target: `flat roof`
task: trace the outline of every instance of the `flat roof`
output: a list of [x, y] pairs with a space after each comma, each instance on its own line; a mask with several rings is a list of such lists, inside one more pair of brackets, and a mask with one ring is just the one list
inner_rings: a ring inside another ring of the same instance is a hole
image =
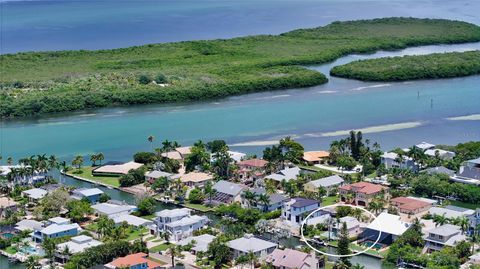
[[401, 221], [400, 216], [387, 213], [383, 212], [372, 222], [366, 227], [369, 229], [379, 231], [397, 236], [402, 234], [409, 228], [409, 224], [405, 222]]

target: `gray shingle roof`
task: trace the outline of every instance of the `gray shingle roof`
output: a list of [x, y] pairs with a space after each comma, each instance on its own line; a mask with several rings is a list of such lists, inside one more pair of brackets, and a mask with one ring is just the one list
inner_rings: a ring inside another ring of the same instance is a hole
[[338, 185], [344, 182], [343, 178], [337, 175], [335, 175], [327, 177], [312, 181], [310, 183], [317, 187], [317, 188], [321, 186], [324, 187], [328, 187]]
[[231, 248], [242, 252], [247, 253], [251, 251], [256, 252], [276, 247], [278, 245], [276, 244], [265, 240], [259, 239], [250, 234], [245, 234], [245, 236], [228, 242], [227, 245]]

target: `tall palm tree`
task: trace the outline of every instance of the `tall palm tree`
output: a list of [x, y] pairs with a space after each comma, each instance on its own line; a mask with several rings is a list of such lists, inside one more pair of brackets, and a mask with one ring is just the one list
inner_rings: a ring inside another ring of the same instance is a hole
[[150, 144], [150, 150], [152, 150], [153, 140], [154, 142], [155, 137], [152, 135], [151, 135], [147, 137], [147, 140]]
[[12, 157], [8, 157], [7, 160], [7, 165], [11, 165], [9, 166], [13, 165], [13, 158]]
[[253, 192], [249, 190], [247, 190], [242, 194], [243, 198], [247, 201], [249, 207], [255, 206], [255, 204], [257, 200], [257, 195]]
[[92, 162], [92, 166], [96, 166], [96, 162], [98, 159], [97, 155], [95, 154], [91, 154], [90, 157], [90, 161]]
[[102, 152], [98, 152], [100, 153], [97, 153], [97, 160], [99, 161], [99, 165], [101, 165], [103, 160], [105, 159], [104, 154]]
[[178, 251], [175, 245], [173, 245], [168, 249], [168, 253], [171, 257], [172, 268], [176, 267], [175, 266], [175, 257], [178, 253]]
[[358, 263], [357, 263], [350, 268], [352, 269], [365, 269], [365, 266], [361, 265]]
[[267, 194], [263, 194], [263, 193], [259, 195], [258, 200], [263, 206], [263, 210], [264, 212], [268, 211], [268, 207], [270, 203], [270, 198]]

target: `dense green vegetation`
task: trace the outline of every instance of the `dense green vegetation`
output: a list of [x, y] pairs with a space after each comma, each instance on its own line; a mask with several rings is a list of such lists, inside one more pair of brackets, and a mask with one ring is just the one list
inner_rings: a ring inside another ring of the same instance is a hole
[[366, 81], [399, 81], [419, 79], [432, 79], [458, 77], [471, 75], [480, 74], [480, 51], [470, 51], [468, 52], [438, 53], [426, 55], [407, 56], [399, 57], [389, 57], [356, 61], [343, 65], [334, 67], [330, 72], [331, 75], [347, 78], [351, 78]]
[[371, 20], [336, 22], [324, 27], [298, 30], [275, 36], [264, 35], [222, 40], [183, 42], [140, 46], [121, 49], [92, 51], [67, 51], [11, 54], [0, 56], [2, 63], [0, 78], [2, 89], [0, 93], [0, 115], [10, 117], [36, 115], [44, 113], [63, 112], [110, 106], [199, 100], [253, 92], [317, 85], [327, 81], [323, 74], [297, 65], [325, 63], [347, 54], [371, 52], [380, 49], [389, 50], [427, 44], [471, 42], [480, 40], [480, 26], [457, 21], [404, 18], [387, 18]]

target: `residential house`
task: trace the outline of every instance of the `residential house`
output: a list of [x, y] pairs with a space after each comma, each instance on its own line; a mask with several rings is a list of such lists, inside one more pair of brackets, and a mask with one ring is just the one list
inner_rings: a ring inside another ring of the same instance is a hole
[[[289, 199], [284, 195], [278, 193], [268, 194], [265, 192], [267, 191], [263, 188], [254, 188], [256, 189], [251, 189], [251, 192], [256, 193], [257, 197], [262, 194], [267, 194], [268, 195], [269, 199], [269, 201], [268, 205], [265, 205], [260, 202], [257, 202], [254, 206], [260, 210], [267, 212], [273, 211], [276, 210], [281, 209], [283, 205], [283, 203]], [[246, 207], [248, 203], [249, 202], [244, 199], [243, 198], [243, 203]]]
[[480, 185], [480, 158], [476, 158], [478, 159], [469, 160], [463, 163], [457, 175], [456, 176], [451, 178], [452, 180], [457, 182], [469, 184]]
[[230, 155], [230, 156], [233, 160], [233, 161], [237, 163], [241, 161], [245, 158], [246, 158], [247, 155], [244, 153], [232, 151], [228, 151], [228, 152]]
[[301, 173], [301, 169], [298, 167], [287, 167], [284, 169], [279, 171], [279, 172], [265, 176], [264, 180], [269, 180], [267, 179], [273, 180], [279, 183], [283, 181], [287, 182], [291, 180], [295, 180]]
[[151, 184], [157, 180], [158, 179], [164, 177], [168, 179], [172, 179], [173, 174], [162, 171], [154, 170], [155, 171], [150, 171], [145, 174], [145, 180], [149, 182]]
[[355, 218], [350, 216], [344, 216], [346, 217], [339, 218], [338, 222], [335, 222], [333, 228], [333, 233], [336, 237], [337, 236], [343, 226], [343, 223], [347, 224], [346, 225], [349, 237], [356, 237], [362, 233], [364, 229], [364, 225], [363, 227], [360, 222]]
[[70, 220], [63, 218], [59, 217], [55, 217], [48, 220], [46, 228], [36, 229], [32, 234], [32, 240], [36, 242], [42, 242], [46, 238], [52, 238], [50, 239], [58, 238], [66, 236], [76, 236], [81, 230], [80, 226], [76, 223], [70, 223]]
[[27, 231], [31, 231], [40, 230], [44, 228], [44, 224], [40, 222], [33, 220], [26, 219], [18, 222], [15, 225], [15, 230], [20, 231], [18, 232]]
[[131, 254], [124, 257], [118, 258], [109, 263], [105, 265], [106, 268], [111, 269], [159, 269], [164, 268], [161, 264], [150, 259], [148, 259], [148, 254], [140, 252], [141, 253]]
[[316, 269], [323, 268], [323, 262], [319, 262], [316, 256], [315, 252], [307, 253], [300, 251], [292, 249], [287, 248], [283, 250], [281, 249], [276, 249], [266, 258], [266, 262], [272, 265], [276, 269]]
[[37, 202], [48, 194], [48, 193], [45, 189], [41, 188], [34, 188], [28, 190], [22, 191], [22, 197], [24, 197], [28, 198], [29, 202], [33, 202], [35, 203]]
[[381, 162], [385, 167], [387, 169], [397, 168], [410, 170], [414, 172], [418, 172], [419, 168], [419, 165], [415, 162], [413, 158], [405, 156], [402, 157], [402, 161], [400, 163], [399, 160], [399, 156], [397, 153], [393, 152], [385, 152], [381, 157]]
[[443, 216], [447, 218], [452, 218], [467, 217], [467, 218], [475, 214], [475, 210], [453, 206], [449, 205], [450, 206], [442, 207], [433, 207], [428, 210], [429, 214], [433, 216], [436, 215]]
[[208, 234], [204, 234], [197, 236], [193, 236], [180, 240], [176, 245], [185, 246], [189, 244], [192, 244], [191, 253], [192, 251], [194, 255], [195, 254], [199, 252], [207, 252], [208, 248], [208, 246], [216, 237], [212, 235]]
[[435, 148], [435, 146], [436, 145], [432, 144], [426, 142], [422, 142], [414, 146], [417, 148], [425, 152], [426, 150], [430, 150]]
[[424, 152], [426, 156], [433, 157], [438, 157], [443, 160], [451, 160], [457, 155], [453, 152], [440, 149], [428, 149]]
[[445, 224], [435, 228], [428, 231], [428, 235], [424, 237], [425, 245], [424, 252], [431, 253], [431, 252], [440, 250], [446, 246], [454, 247], [458, 243], [467, 239], [466, 235], [463, 235], [460, 227], [455, 225], [449, 224]]
[[478, 227], [480, 227], [480, 208], [478, 208], [474, 211], [476, 212], [468, 217], [470, 224], [469, 234], [473, 234], [471, 233], [474, 232], [474, 230], [478, 230], [477, 226]]
[[314, 193], [318, 192], [319, 188], [321, 187], [325, 189], [327, 193], [325, 194], [328, 196], [330, 195], [332, 191], [336, 190], [339, 187], [343, 185], [344, 181], [340, 176], [336, 175], [332, 175], [332, 176], [321, 178], [313, 181], [307, 182], [304, 186], [304, 190], [308, 192], [314, 192]]
[[384, 245], [390, 245], [397, 237], [401, 235], [410, 227], [409, 223], [402, 221], [400, 216], [387, 213], [383, 212], [372, 221], [360, 235], [360, 242], [375, 242], [381, 232], [380, 238], [378, 243]]
[[[282, 213], [281, 217], [289, 224], [293, 226], [300, 226], [302, 222], [306, 219], [309, 214], [320, 207], [320, 202], [316, 200], [309, 199], [297, 197], [298, 198], [292, 198], [288, 201], [284, 202], [282, 209]], [[318, 211], [311, 216], [311, 218], [318, 217], [325, 213], [321, 211]]]
[[352, 196], [353, 202], [355, 205], [368, 207], [369, 203], [377, 196], [383, 196], [383, 198], [388, 197], [388, 188], [384, 186], [379, 185], [367, 182], [359, 182], [351, 184], [345, 185], [339, 187], [340, 198], [342, 202], [349, 202], [349, 196]]
[[201, 188], [209, 181], [214, 179], [213, 175], [201, 172], [191, 172], [180, 176], [180, 180], [187, 186], [192, 187], [197, 187]]
[[[78, 236], [72, 237], [70, 241], [63, 243], [57, 245], [56, 252], [55, 256], [60, 259], [64, 260], [68, 260], [73, 254], [80, 253], [89, 248], [97, 246], [102, 245], [103, 243], [97, 240], [96, 240], [89, 236], [84, 235], [80, 235]], [[66, 256], [65, 249], [69, 249], [68, 250], [69, 255], [67, 255]]]
[[92, 170], [92, 175], [97, 176], [117, 176], [126, 175], [131, 170], [135, 170], [143, 166], [143, 164], [134, 162], [134, 161], [124, 163], [120, 162], [109, 162]]
[[275, 243], [257, 238], [250, 234], [245, 234], [243, 237], [227, 242], [227, 245], [232, 249], [233, 253], [233, 258], [235, 259], [242, 255], [246, 255], [252, 252], [256, 256], [261, 260], [264, 260], [268, 255], [272, 253], [277, 246]]
[[2, 176], [6, 177], [11, 173], [12, 173], [13, 180], [12, 184], [15, 185], [33, 185], [39, 183], [44, 182], [47, 177], [46, 173], [35, 171], [33, 171], [33, 174], [28, 175], [21, 173], [17, 173], [17, 171], [21, 171], [23, 169], [31, 168], [30, 166], [20, 165], [8, 165], [6, 166], [0, 166], [0, 176]]
[[107, 217], [112, 219], [118, 216], [123, 215], [127, 215], [137, 210], [137, 207], [135, 206], [124, 204], [116, 204], [109, 202], [105, 202], [107, 203], [102, 203], [96, 204], [91, 206], [93, 209], [96, 215], [100, 216], [102, 215], [107, 216]]
[[455, 175], [455, 171], [449, 169], [443, 166], [439, 166], [437, 167], [433, 167], [426, 169], [421, 172], [423, 172], [427, 173], [429, 175], [442, 174], [446, 175], [450, 177], [454, 177]]
[[422, 213], [427, 213], [427, 211], [431, 208], [432, 204], [428, 202], [413, 198], [407, 197], [397, 197], [390, 200], [391, 205], [397, 209], [399, 213], [407, 214], [410, 215], [414, 215]]
[[260, 159], [247, 159], [249, 160], [244, 160], [237, 162], [237, 164], [239, 168], [236, 172], [239, 179], [245, 182], [246, 181], [252, 181], [262, 178], [265, 174], [268, 161], [267, 161]]
[[156, 213], [156, 217], [154, 221], [154, 225], [150, 225], [151, 234], [169, 233], [170, 240], [174, 241], [178, 241], [188, 237], [192, 235], [194, 230], [198, 230], [204, 227], [210, 220], [205, 216], [191, 215], [191, 210], [186, 208], [179, 208], [181, 209], [163, 210]]
[[323, 164], [327, 162], [330, 154], [328, 151], [305, 151], [303, 157], [303, 159], [308, 165]]
[[215, 194], [212, 200], [212, 203], [220, 204], [221, 203], [227, 203], [240, 202], [241, 204], [242, 199], [241, 194], [243, 191], [247, 189], [247, 187], [243, 185], [234, 183], [228, 181], [222, 180], [219, 181], [213, 185], [213, 189], [215, 189]]
[[162, 156], [167, 158], [179, 161], [183, 161], [186, 158], [191, 154], [191, 147], [179, 147], [174, 150], [169, 152], [163, 153], [162, 152]]
[[123, 214], [113, 217], [112, 219], [116, 225], [120, 225], [121, 223], [125, 222], [129, 225], [131, 225], [137, 227], [145, 227], [149, 226], [153, 224], [153, 221], [149, 220], [139, 217], [132, 215], [127, 214]]
[[80, 188], [73, 191], [71, 197], [78, 200], [87, 199], [90, 203], [94, 204], [98, 202], [99, 202], [101, 196], [104, 192], [101, 190], [97, 188]]
[[19, 204], [12, 199], [8, 197], [0, 197], [0, 218], [5, 218], [8, 216], [9, 212], [11, 213], [15, 212]]

